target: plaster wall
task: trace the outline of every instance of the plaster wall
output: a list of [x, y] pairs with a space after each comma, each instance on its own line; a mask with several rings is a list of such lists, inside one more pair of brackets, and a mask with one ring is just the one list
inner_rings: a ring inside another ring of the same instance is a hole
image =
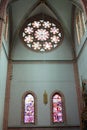
[[[23, 21], [24, 16], [26, 20], [25, 14], [29, 14], [28, 15], [27, 17], [31, 16], [30, 15], [33, 11], [32, 12], [32, 8], [36, 3], [36, 1], [34, 0], [29, 0], [23, 1], [25, 0], [21, 0], [14, 2], [11, 4], [12, 8], [12, 15], [14, 16], [13, 19], [14, 23], [13, 21], [13, 32], [15, 32], [18, 26], [19, 28], [22, 23]], [[63, 2], [63, 0], [54, 0], [52, 1], [48, 0], [48, 2], [53, 9], [55, 13], [55, 9], [56, 10], [60, 21], [60, 24], [64, 19], [63, 25], [64, 23], [65, 28], [68, 28], [69, 34], [71, 31], [71, 27], [70, 22], [71, 24], [70, 20], [71, 22], [71, 13], [72, 3], [67, 0], [68, 1]], [[60, 19], [61, 17], [62, 21]], [[40, 11], [43, 9], [39, 10]]]
[[[75, 30], [74, 37], [75, 35], [75, 46], [77, 61], [78, 67], [79, 77], [81, 88], [82, 86], [82, 81], [83, 79], [87, 79], [87, 56], [86, 58], [87, 52], [87, 28], [86, 19], [85, 21], [85, 31], [83, 37], [81, 39], [80, 43], [78, 43], [76, 31], [76, 27], [74, 28]], [[78, 9], [75, 11], [78, 12]], [[84, 15], [85, 17], [85, 12]]]
[[[87, 40], [86, 38], [85, 45], [80, 56], [78, 60], [78, 65], [79, 75], [80, 83], [82, 83], [82, 80], [87, 79], [87, 56], [86, 58], [87, 52]], [[81, 85], [82, 87], [82, 84]]]
[[22, 39], [17, 38], [19, 39], [15, 39], [15, 42], [13, 48], [12, 55], [12, 59], [15, 60], [20, 60], [18, 61], [22, 60], [26, 60], [24, 61], [28, 60], [32, 60], [30, 61], [35, 60], [46, 60], [44, 61], [49, 60], [72, 60], [73, 58], [73, 52], [71, 44], [72, 44], [71, 41], [69, 41], [64, 35], [64, 38], [62, 44], [57, 48], [50, 52], [45, 53], [43, 52], [44, 53], [38, 52], [40, 53], [32, 51], [25, 46], [24, 45], [21, 40]]
[[2, 130], [3, 123], [3, 119], [4, 107], [5, 93], [6, 84], [7, 72], [7, 67], [8, 61], [6, 55], [6, 51], [4, 45], [4, 43], [0, 51], [0, 130]]
[[[71, 20], [71, 12], [72, 4], [69, 2], [64, 3], [63, 1], [57, 0], [52, 1], [52, 3], [48, 0], [48, 1], [52, 6], [54, 10], [57, 10], [59, 18], [64, 21], [63, 23], [60, 21], [64, 26], [64, 38], [62, 43], [60, 47], [48, 53], [37, 53], [30, 50], [23, 45], [21, 40], [19, 37], [20, 24], [21, 26], [23, 21], [24, 12], [28, 12], [30, 8], [34, 3], [35, 2], [30, 0], [26, 0], [26, 3], [22, 0], [20, 1], [12, 2], [13, 27], [13, 32], [15, 32], [13, 43], [12, 57], [13, 63], [13, 68], [11, 85], [10, 98], [9, 115], [8, 124], [9, 128], [13, 127], [16, 128], [27, 127], [31, 125], [25, 125], [21, 122], [22, 102], [22, 95], [27, 91], [32, 91], [36, 94], [37, 98], [37, 116], [38, 120], [36, 125], [32, 127], [42, 127], [40, 126], [46, 127], [46, 126], [50, 127], [52, 126], [51, 122], [50, 107], [50, 96], [55, 90], [59, 90], [60, 91], [64, 94], [65, 98], [65, 103], [66, 121], [65, 123], [60, 125], [69, 126], [79, 126], [79, 121], [78, 106], [76, 92], [76, 88], [74, 76], [74, 72], [73, 63], [68, 62], [66, 61], [71, 61], [73, 58], [72, 39], [67, 35], [70, 34], [71, 28], [70, 24], [69, 24]], [[43, 94], [46, 89], [48, 96], [48, 104], [44, 106], [43, 99]], [[59, 62], [57, 61], [63, 61], [63, 63]], [[50, 64], [49, 61], [53, 61]], [[23, 6], [24, 4], [25, 3], [25, 6]], [[30, 4], [27, 3], [29, 2]], [[20, 20], [19, 18], [20, 15]]]
[[[22, 104], [22, 95], [27, 91], [32, 91], [36, 94], [37, 98], [37, 118], [38, 120], [36, 125], [34, 126], [51, 126], [51, 122], [50, 107], [50, 96], [55, 90], [59, 90], [60, 91], [64, 94], [65, 98], [65, 102], [66, 122], [62, 125], [79, 125], [79, 119], [78, 112], [77, 99], [75, 85], [74, 77], [73, 66], [72, 64], [51, 64], [41, 63], [31, 64], [33, 63], [27, 64], [15, 64], [17, 63], [13, 64], [13, 75], [11, 84], [10, 99], [9, 115], [8, 126], [11, 127], [21, 127], [25, 126], [26, 128], [26, 125], [22, 124], [21, 120]], [[43, 102], [43, 94], [46, 89], [48, 96], [48, 103], [46, 106]]]

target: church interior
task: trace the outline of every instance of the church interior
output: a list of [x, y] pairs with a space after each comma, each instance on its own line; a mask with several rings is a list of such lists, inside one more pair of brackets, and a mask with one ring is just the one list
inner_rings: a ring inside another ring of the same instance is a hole
[[87, 56], [87, 0], [0, 0], [0, 130], [87, 130]]

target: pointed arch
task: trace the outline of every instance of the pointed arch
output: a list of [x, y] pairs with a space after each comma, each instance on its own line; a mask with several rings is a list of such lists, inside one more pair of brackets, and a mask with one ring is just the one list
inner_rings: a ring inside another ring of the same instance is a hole
[[78, 43], [80, 44], [82, 37], [83, 37], [86, 30], [85, 19], [84, 12], [83, 12], [79, 10], [78, 9], [76, 15], [75, 19], [75, 23], [77, 36]]
[[51, 122], [52, 124], [59, 123], [64, 123], [66, 120], [65, 107], [65, 99], [63, 93], [59, 91], [54, 91], [51, 95], [51, 99], [50, 97], [51, 101]]
[[22, 99], [22, 122], [25, 124], [36, 124], [37, 118], [37, 112], [36, 108], [37, 100], [35, 93], [31, 91], [28, 91], [24, 93]]

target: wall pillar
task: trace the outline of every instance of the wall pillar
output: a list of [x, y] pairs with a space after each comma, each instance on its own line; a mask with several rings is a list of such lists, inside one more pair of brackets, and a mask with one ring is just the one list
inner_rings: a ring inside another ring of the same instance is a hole
[[7, 130], [8, 126], [8, 120], [9, 106], [10, 92], [10, 87], [12, 76], [12, 61], [8, 61], [8, 65], [7, 78], [6, 87], [5, 94], [5, 98], [4, 111], [3, 125], [3, 130]]
[[77, 62], [73, 63], [74, 70], [74, 74], [76, 87], [77, 99], [78, 105], [78, 109], [80, 122], [80, 126], [82, 127], [81, 116], [83, 106], [82, 97], [82, 91], [80, 85], [79, 76], [77, 63], [75, 63]]
[[6, 8], [9, 0], [1, 0], [0, 7], [0, 49], [2, 45], [2, 39], [3, 27], [5, 23], [4, 16], [6, 12]]

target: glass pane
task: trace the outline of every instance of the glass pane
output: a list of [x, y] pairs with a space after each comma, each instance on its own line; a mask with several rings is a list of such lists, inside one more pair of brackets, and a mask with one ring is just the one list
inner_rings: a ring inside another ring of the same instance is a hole
[[62, 100], [60, 95], [56, 94], [53, 96], [53, 120], [54, 124], [56, 122], [63, 122], [63, 118], [62, 107]]
[[59, 22], [49, 16], [45, 16], [44, 14], [44, 20], [42, 15], [37, 16], [39, 15], [32, 17], [28, 20], [30, 21], [25, 22], [25, 23], [20, 33], [21, 35], [21, 37], [25, 45], [30, 49], [34, 51], [43, 52], [50, 51], [56, 48], [60, 45], [63, 38], [63, 32], [62, 27]]
[[34, 123], [34, 97], [30, 94], [28, 94], [25, 98], [25, 107], [24, 111], [25, 109], [24, 116], [24, 123]]

